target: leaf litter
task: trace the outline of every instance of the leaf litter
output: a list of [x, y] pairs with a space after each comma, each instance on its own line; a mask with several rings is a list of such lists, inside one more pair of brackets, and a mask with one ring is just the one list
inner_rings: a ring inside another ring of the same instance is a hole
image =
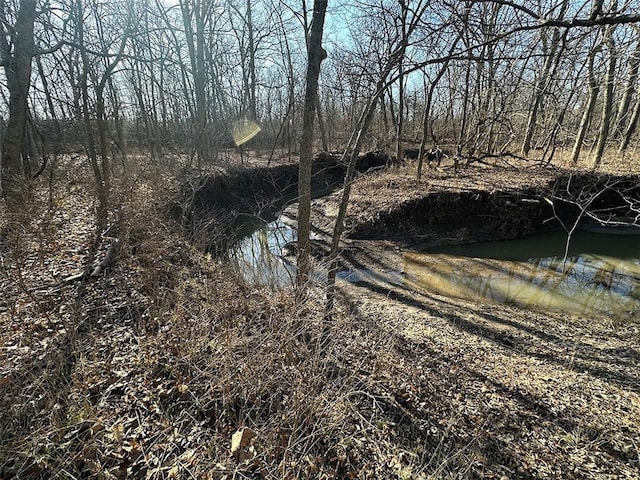
[[184, 241], [153, 205], [134, 203], [125, 208], [128, 227], [118, 232], [124, 246], [112, 268], [81, 286], [78, 282], [60, 286], [60, 281], [81, 269], [92, 240], [93, 207], [90, 195], [58, 193], [54, 229], [34, 222], [15, 239], [20, 248], [3, 248], [0, 354], [0, 478], [206, 478], [639, 478], [640, 462], [639, 332], [637, 323], [618, 324], [557, 314], [537, 314], [505, 306], [483, 305], [413, 292], [366, 289], [341, 283], [342, 300], [332, 329], [330, 350], [321, 356], [307, 340], [321, 332], [321, 291], [314, 292], [304, 312], [297, 307], [290, 291], [268, 291], [244, 284], [223, 266], [211, 261]]

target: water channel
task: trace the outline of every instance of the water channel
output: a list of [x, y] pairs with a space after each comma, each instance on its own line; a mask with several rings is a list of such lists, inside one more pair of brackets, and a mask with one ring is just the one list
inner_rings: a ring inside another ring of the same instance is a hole
[[481, 299], [539, 310], [548, 309], [587, 315], [608, 316], [619, 319], [636, 318], [640, 317], [640, 234], [600, 233], [579, 230], [573, 234], [565, 257], [567, 236], [565, 232], [552, 232], [533, 235], [515, 240], [436, 248], [423, 252], [405, 252], [404, 257], [404, 271], [407, 283], [416, 289], [456, 297], [471, 299]]
[[[402, 253], [403, 262], [402, 269], [381, 271], [365, 270], [341, 271], [338, 278], [365, 286], [369, 283], [386, 284], [391, 288], [396, 287], [466, 299], [504, 303], [539, 310], [551, 309], [584, 315], [606, 316], [618, 319], [640, 318], [640, 234], [637, 229], [629, 231], [612, 228], [598, 232], [578, 230], [573, 234], [566, 253], [566, 232], [552, 232], [533, 235], [519, 239], [406, 251]], [[229, 254], [231, 262], [248, 283], [278, 287], [291, 285], [295, 276], [295, 267], [287, 256], [288, 245], [296, 239], [296, 231], [285, 218], [280, 217], [241, 240]], [[316, 277], [322, 281], [322, 272], [316, 272]]]
[[264, 222], [263, 226], [257, 229], [251, 234], [239, 240], [228, 252], [228, 259], [235, 270], [250, 284], [268, 286], [275, 288], [293, 285], [295, 278], [295, 265], [286, 258], [286, 247], [297, 239], [297, 233], [294, 227], [287, 221], [285, 221], [281, 211], [275, 214], [276, 220], [269, 222]]

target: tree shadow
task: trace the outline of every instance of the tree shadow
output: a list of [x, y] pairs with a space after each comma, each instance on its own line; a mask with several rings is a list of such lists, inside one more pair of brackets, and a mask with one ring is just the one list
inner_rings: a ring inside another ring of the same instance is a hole
[[[438, 307], [442, 305], [455, 309], [461, 309], [460, 304], [453, 300], [416, 290], [406, 283], [391, 281], [383, 275], [359, 276], [351, 283], [370, 292], [400, 303], [414, 307], [430, 315], [443, 318], [460, 330], [481, 338], [491, 343], [516, 351], [521, 354], [570, 369], [587, 373], [605, 381], [635, 392], [640, 392], [640, 372], [636, 375], [629, 374], [640, 361], [640, 351], [629, 346], [607, 348], [588, 343], [569, 335], [561, 335], [557, 331], [551, 332], [530, 324], [510, 318], [506, 315], [499, 316], [484, 309], [474, 307], [465, 302], [464, 309], [488, 323], [475, 322], [458, 315], [451, 314]], [[364, 263], [346, 250], [344, 257], [344, 264], [355, 271], [377, 272], [387, 270], [388, 266], [365, 252], [360, 252], [364, 259]], [[507, 331], [494, 326], [508, 327]]]
[[[578, 407], [564, 404], [560, 410], [534, 388], [530, 391], [516, 384], [510, 384], [481, 370], [454, 351], [441, 350], [428, 339], [408, 337], [385, 323], [383, 318], [374, 319], [356, 306], [353, 310], [354, 318], [364, 329], [376, 328], [393, 338], [393, 351], [399, 367], [390, 366], [393, 372], [386, 381], [371, 380], [364, 396], [373, 397], [379, 408], [366, 411], [381, 423], [388, 422], [398, 433], [394, 438], [403, 450], [421, 452], [423, 473], [466, 472], [461, 478], [507, 477], [512, 478], [539, 478], [538, 466], [545, 465], [552, 473], [572, 471], [579, 477], [590, 475], [589, 469], [571, 450], [588, 449], [595, 458], [606, 458], [606, 467], [615, 469], [626, 468], [634, 465], [632, 456], [611, 439], [613, 433], [606, 427], [583, 419]], [[461, 331], [494, 345], [508, 355], [522, 355], [570, 369], [581, 369], [600, 379], [632, 391], [638, 391], [637, 380], [628, 375], [560, 358], [534, 351], [521, 338], [469, 320], [458, 314], [443, 313], [438, 307], [438, 298], [416, 299], [394, 288], [362, 282], [357, 285], [391, 301], [414, 307], [425, 314], [443, 319]], [[558, 334], [547, 334], [532, 327], [521, 330], [556, 347], [573, 341]], [[614, 354], [617, 349], [601, 349], [582, 343], [577, 355], [594, 356]], [[485, 319], [518, 328], [520, 322], [495, 315], [485, 315]], [[357, 305], [346, 288], [340, 291], [353, 305]], [[367, 402], [363, 401], [357, 407], [367, 409]], [[538, 458], [539, 465], [531, 464], [531, 458]], [[471, 310], [479, 317], [482, 312]]]
[[[374, 293], [403, 304], [412, 306], [430, 315], [445, 319], [458, 329], [501, 347], [508, 348], [518, 353], [550, 363], [562, 366], [568, 369], [587, 373], [602, 380], [635, 392], [640, 392], [640, 378], [628, 373], [629, 368], [637, 363], [640, 354], [632, 348], [624, 348], [604, 349], [572, 338], [546, 332], [514, 320], [468, 307], [467, 310], [492, 323], [506, 325], [515, 330], [516, 334], [473, 321], [458, 315], [444, 312], [438, 307], [438, 303], [460, 308], [455, 303], [437, 298], [429, 294], [412, 292], [409, 288], [392, 285], [377, 285], [369, 281], [360, 281], [357, 285]], [[432, 306], [415, 298], [421, 296], [430, 302]], [[592, 365], [588, 362], [595, 362], [601, 366]], [[530, 335], [519, 335], [521, 331]]]

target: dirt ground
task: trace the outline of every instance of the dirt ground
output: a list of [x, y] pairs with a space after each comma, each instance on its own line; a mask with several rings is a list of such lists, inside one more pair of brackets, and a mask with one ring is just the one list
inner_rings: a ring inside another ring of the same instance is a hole
[[[538, 312], [489, 303], [479, 303], [422, 292], [373, 276], [354, 283], [339, 281], [340, 290], [356, 317], [393, 337], [398, 358], [390, 376], [405, 400], [413, 419], [431, 417], [434, 403], [445, 405], [446, 415], [439, 411], [440, 422], [445, 417], [468, 438], [474, 475], [505, 478], [634, 478], [640, 476], [640, 370], [640, 318], [617, 321], [606, 318], [584, 318], [556, 312]], [[375, 225], [380, 213], [401, 211], [404, 205], [431, 192], [484, 191], [516, 192], [544, 186], [565, 171], [547, 168], [513, 168], [478, 166], [456, 175], [451, 171], [431, 171], [423, 181], [416, 181], [413, 169], [391, 170], [361, 178], [353, 184], [342, 263], [345, 269], [402, 272], [404, 248], [445, 243], [466, 243], [488, 239], [466, 228], [448, 230], [435, 228], [433, 234], [407, 238], [405, 232], [389, 240], [350, 238], [349, 232], [358, 232], [362, 225]], [[312, 208], [318, 239], [327, 236], [337, 213], [340, 192], [314, 201]], [[286, 212], [294, 220], [296, 213], [294, 206]]]
[[[94, 201], [88, 168], [80, 163], [62, 172], [49, 204], [45, 184], [30, 206], [32, 220], [2, 234], [0, 297], [0, 479], [71, 478], [120, 479], [191, 478], [216, 479], [249, 478], [396, 478], [400, 479], [523, 478], [639, 479], [640, 475], [640, 326], [637, 319], [624, 322], [522, 310], [511, 307], [476, 303], [417, 292], [374, 281], [358, 284], [340, 283], [341, 302], [330, 328], [330, 347], [319, 352], [314, 340], [322, 328], [322, 289], [314, 287], [302, 305], [289, 290], [273, 291], [245, 284], [221, 264], [193, 248], [163, 214], [172, 180], [159, 174], [135, 172], [118, 187], [120, 227], [110, 232], [122, 245], [113, 264], [99, 276], [82, 281], [65, 281], [82, 270], [90, 258]], [[510, 188], [545, 180], [548, 173], [482, 168], [455, 175], [448, 170], [431, 172], [423, 182], [413, 181], [410, 169], [392, 170], [354, 184], [352, 227], [441, 183], [444, 188]], [[346, 253], [364, 265], [399, 262], [397, 241], [346, 239]], [[331, 197], [314, 203], [314, 212], [335, 212]], [[95, 251], [96, 262], [107, 254], [108, 241]]]

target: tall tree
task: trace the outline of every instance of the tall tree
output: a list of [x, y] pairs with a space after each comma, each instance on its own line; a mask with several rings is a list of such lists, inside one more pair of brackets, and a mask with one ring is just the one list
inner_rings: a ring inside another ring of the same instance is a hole
[[206, 31], [209, 26], [213, 9], [215, 2], [202, 0], [180, 0], [179, 3], [181, 8], [183, 24], [187, 43], [193, 80], [193, 86], [195, 93], [195, 117], [193, 121], [193, 125], [195, 136], [196, 151], [198, 164], [208, 157], [210, 141], [207, 137], [206, 131], [209, 118], [207, 109], [208, 103], [208, 98], [206, 86], [205, 56], [206, 40]]
[[[422, 133], [418, 156], [417, 179], [420, 180], [422, 175], [423, 163], [430, 131], [431, 137], [434, 141], [433, 148], [438, 148], [435, 135], [432, 126], [432, 118], [431, 111], [435, 90], [438, 84], [446, 72], [449, 64], [459, 42], [462, 38], [462, 34], [460, 30], [455, 39], [450, 46], [448, 54], [436, 74], [435, 78], [431, 81], [427, 81], [425, 72], [425, 82], [426, 95], [423, 118]], [[468, 16], [469, 10], [467, 9], [464, 16], [465, 24], [468, 20]], [[426, 87], [426, 83], [428, 83], [429, 87]]]
[[595, 58], [602, 49], [602, 44], [598, 42], [591, 50], [588, 55], [587, 64], [588, 86], [588, 97], [576, 137], [571, 158], [572, 163], [577, 163], [582, 149], [583, 143], [593, 116], [600, 88], [595, 69]]
[[[398, 113], [396, 125], [396, 158], [399, 163], [403, 157], [403, 152], [402, 139], [404, 123], [405, 84], [404, 65], [404, 55], [398, 59]], [[401, 30], [401, 36], [406, 38], [407, 19], [408, 9], [402, 8], [401, 18], [399, 26]]]
[[629, 146], [631, 142], [632, 137], [636, 131], [638, 125], [640, 121], [640, 97], [636, 99], [635, 106], [632, 113], [628, 124], [623, 136], [619, 149], [621, 153], [626, 151]]
[[[550, 44], [547, 38], [547, 31], [541, 31], [541, 44], [544, 48], [542, 53], [544, 60], [541, 72], [536, 83], [531, 104], [529, 108], [529, 114], [522, 147], [521, 149], [522, 155], [526, 157], [529, 153], [536, 126], [538, 120], [537, 116], [541, 106], [547, 96], [549, 84], [552, 80], [563, 54], [565, 44], [568, 32], [568, 28], [561, 34], [559, 29], [552, 29]], [[564, 1], [562, 6], [561, 15], [563, 17], [568, 7], [568, 2]]]
[[[604, 94], [600, 128], [593, 161], [593, 167], [596, 168], [600, 166], [609, 136], [610, 126], [616, 120], [612, 117], [614, 114], [613, 104], [614, 90], [618, 53], [616, 47], [614, 35], [615, 25], [605, 27], [604, 40], [608, 54], [608, 60], [606, 73], [604, 79]], [[617, 1], [614, 0], [611, 4], [611, 11], [617, 10]]]
[[309, 272], [311, 183], [313, 154], [313, 140], [314, 120], [318, 103], [318, 86], [321, 63], [328, 56], [322, 45], [322, 37], [328, 0], [314, 0], [312, 21], [308, 44], [308, 56], [305, 97], [303, 112], [303, 128], [300, 143], [300, 159], [298, 195], [299, 199], [298, 220], [297, 265], [298, 269], [296, 280], [299, 298], [303, 297], [307, 285]]
[[96, 240], [102, 234], [106, 227], [108, 215], [108, 198], [107, 187], [98, 160], [98, 148], [92, 122], [91, 99], [89, 81], [92, 72], [91, 63], [86, 45], [85, 26], [85, 20], [82, 0], [74, 0], [74, 12], [76, 32], [76, 40], [81, 60], [80, 88], [81, 94], [81, 115], [85, 131], [86, 145], [89, 160], [95, 179], [98, 202], [96, 220]]
[[10, 29], [6, 17], [5, 0], [0, 0], [0, 21], [2, 30], [0, 36], [0, 51], [7, 81], [7, 87], [9, 91], [9, 119], [2, 147], [1, 176], [3, 194], [9, 203], [19, 207], [24, 186], [24, 176], [22, 159], [25, 148], [25, 140], [28, 115], [28, 96], [31, 83], [32, 58], [34, 51], [34, 24], [36, 16], [36, 0], [21, 0], [14, 27]]
[[[362, 110], [349, 142], [350, 151], [347, 171], [345, 175], [343, 191], [336, 220], [333, 229], [326, 289], [325, 316], [321, 344], [325, 345], [331, 320], [332, 320], [336, 293], [336, 278], [338, 270], [339, 252], [339, 246], [344, 229], [352, 182], [355, 172], [356, 162], [366, 134], [371, 124], [377, 103], [383, 93], [396, 79], [389, 80], [389, 76], [404, 58], [412, 36], [415, 32], [428, 5], [426, 1], [416, 2], [414, 9], [409, 9], [407, 3], [403, 0], [398, 0], [400, 11], [397, 17], [404, 25], [400, 31], [394, 31], [388, 41], [386, 56], [373, 91], [370, 97]], [[346, 159], [349, 148], [343, 153]]]
[[[626, 127], [630, 124], [629, 112], [633, 98], [636, 93], [640, 66], [640, 27], [634, 26], [635, 37], [636, 44], [628, 60], [628, 71], [623, 93], [616, 116], [615, 126], [615, 135], [619, 138], [626, 131]], [[619, 147], [622, 152], [626, 146], [623, 148], [625, 137]]]

